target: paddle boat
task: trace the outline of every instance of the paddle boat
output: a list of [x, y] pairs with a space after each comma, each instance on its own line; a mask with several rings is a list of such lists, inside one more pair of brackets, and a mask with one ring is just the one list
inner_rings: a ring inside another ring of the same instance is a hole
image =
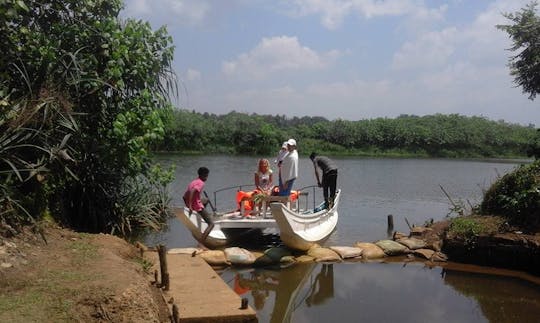
[[[249, 237], [256, 234], [267, 233], [278, 234], [285, 245], [290, 248], [300, 250], [306, 250], [314, 244], [324, 241], [335, 229], [338, 218], [337, 208], [340, 196], [340, 190], [338, 190], [332, 206], [328, 209], [323, 208], [324, 203], [315, 206], [315, 190], [317, 186], [304, 187], [288, 197], [274, 196], [256, 196], [247, 194], [239, 199], [239, 192], [247, 192], [242, 189], [250, 185], [239, 185], [231, 187], [223, 188], [214, 192], [214, 202], [209, 203], [214, 212], [214, 227], [205, 240], [201, 238], [208, 225], [197, 212], [190, 213], [188, 207], [174, 208], [175, 214], [191, 233], [198, 242], [211, 249], [217, 249], [232, 245], [241, 241], [249, 241]], [[217, 211], [218, 193], [233, 189], [236, 189], [236, 206], [233, 211], [221, 212]]]

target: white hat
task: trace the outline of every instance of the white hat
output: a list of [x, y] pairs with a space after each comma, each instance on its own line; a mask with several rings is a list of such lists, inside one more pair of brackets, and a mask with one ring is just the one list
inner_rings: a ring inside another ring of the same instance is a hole
[[289, 139], [286, 143], [288, 144], [286, 145], [295, 146], [296, 146], [296, 140], [294, 139]]
[[287, 148], [287, 141], [285, 141], [284, 143], [283, 141], [282, 148]]

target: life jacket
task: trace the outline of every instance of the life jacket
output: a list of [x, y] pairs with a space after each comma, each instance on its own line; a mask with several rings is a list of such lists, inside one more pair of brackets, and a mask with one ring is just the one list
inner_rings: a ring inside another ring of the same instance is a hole
[[[257, 190], [253, 190], [255, 191], [238, 191], [236, 195], [236, 201], [238, 206], [238, 210], [240, 210], [243, 205], [244, 210], [247, 211], [251, 211], [254, 209], [255, 205], [253, 198], [256, 194], [261, 193]], [[291, 201], [296, 201], [298, 198], [300, 192], [298, 191], [291, 191], [291, 193], [289, 197]]]

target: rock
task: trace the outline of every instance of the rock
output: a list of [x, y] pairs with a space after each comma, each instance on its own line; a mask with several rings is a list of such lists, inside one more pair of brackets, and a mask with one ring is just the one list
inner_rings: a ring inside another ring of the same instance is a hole
[[291, 256], [291, 253], [289, 249], [278, 247], [274, 247], [266, 250], [265, 250], [264, 254], [274, 261], [276, 262], [280, 262], [282, 257]]
[[392, 240], [381, 240], [374, 243], [383, 250], [386, 255], [392, 256], [404, 254], [408, 252], [409, 251], [407, 247], [399, 243]]
[[448, 259], [447, 255], [441, 252], [435, 252], [431, 258], [430, 260], [436, 262], [446, 262]]
[[249, 265], [253, 264], [256, 260], [256, 258], [250, 251], [243, 248], [235, 247], [230, 247], [232, 248], [228, 248], [224, 249], [224, 251], [227, 261], [234, 265]]
[[343, 259], [345, 259], [359, 257], [362, 255], [362, 249], [357, 247], [341, 246], [331, 246], [333, 247], [329, 247], [329, 248], [337, 253]]
[[431, 258], [435, 253], [436, 252], [430, 249], [417, 249], [413, 251], [413, 253], [414, 255], [425, 259], [430, 260]]
[[0, 268], [9, 268], [13, 267], [13, 264], [5, 262], [3, 262], [0, 264]]
[[296, 263], [296, 261], [295, 257], [291, 255], [292, 256], [285, 256], [280, 259], [280, 263], [283, 264], [287, 264]]
[[296, 262], [301, 263], [308, 263], [316, 261], [314, 260], [316, 259], [312, 257], [307, 255], [302, 255], [300, 256], [295, 258]]
[[423, 235], [426, 231], [432, 231], [432, 229], [431, 228], [423, 227], [413, 227], [410, 232], [410, 236], [419, 236]]
[[405, 246], [411, 250], [419, 249], [427, 247], [426, 246], [426, 242], [420, 239], [419, 239], [413, 237], [409, 238], [403, 238], [395, 241]]
[[362, 255], [363, 259], [373, 259], [382, 258], [386, 256], [385, 252], [378, 246], [376, 244], [363, 242], [355, 242], [355, 247], [362, 249]]
[[230, 265], [230, 263], [227, 259], [224, 252], [220, 250], [206, 250], [202, 252], [201, 252], [199, 256], [205, 260], [209, 265], [216, 266]]
[[332, 250], [327, 248], [317, 247], [312, 247], [314, 248], [309, 249], [307, 253], [310, 256], [314, 258], [316, 262], [332, 262], [341, 261], [341, 257], [338, 254]]

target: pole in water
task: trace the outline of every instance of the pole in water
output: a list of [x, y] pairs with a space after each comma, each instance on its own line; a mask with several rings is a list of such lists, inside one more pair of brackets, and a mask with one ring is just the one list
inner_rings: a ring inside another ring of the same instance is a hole
[[390, 231], [390, 227], [393, 231], [394, 224], [393, 219], [393, 215], [391, 214], [389, 214], [387, 218], [388, 224], [388, 226], [387, 226]]
[[394, 229], [393, 215], [391, 214], [389, 214], [387, 218], [387, 236], [390, 237], [391, 237]]

